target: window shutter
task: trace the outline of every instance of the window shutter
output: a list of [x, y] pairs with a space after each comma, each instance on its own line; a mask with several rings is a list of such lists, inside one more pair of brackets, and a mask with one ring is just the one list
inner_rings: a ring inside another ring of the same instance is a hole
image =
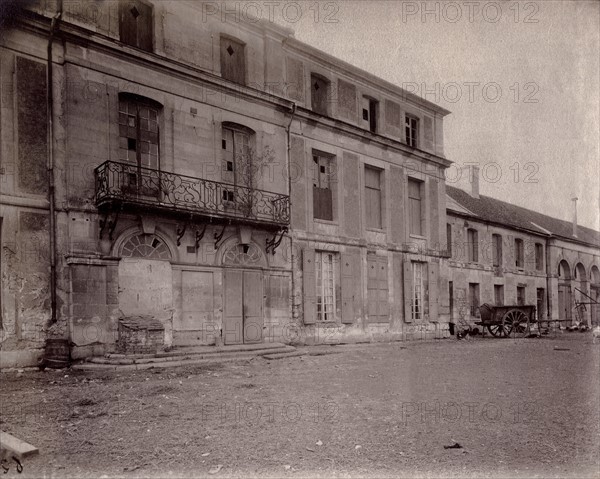
[[316, 282], [315, 259], [315, 251], [310, 249], [303, 249], [303, 285], [304, 307], [304, 324], [315, 324], [316, 320]]
[[433, 150], [433, 123], [432, 118], [428, 117], [429, 116], [424, 116], [423, 120], [423, 145], [425, 150]]
[[137, 19], [137, 47], [149, 52], [153, 52], [153, 23], [152, 8], [151, 6], [140, 2], [136, 2], [136, 7], [139, 12], [139, 16]]
[[403, 272], [404, 294], [404, 321], [408, 323], [412, 322], [411, 306], [412, 298], [412, 268], [411, 261], [405, 260], [403, 264]]
[[378, 321], [378, 316], [377, 318], [378, 310], [378, 272], [377, 274], [378, 264], [376, 254], [370, 253], [367, 256], [367, 302], [368, 308], [367, 315], [369, 323], [374, 323]]
[[341, 322], [347, 324], [354, 323], [355, 313], [354, 305], [355, 299], [355, 283], [359, 278], [358, 269], [356, 263], [356, 256], [345, 253], [341, 255], [341, 286], [342, 308]]
[[435, 322], [439, 321], [439, 311], [438, 298], [439, 294], [438, 289], [439, 265], [440, 264], [431, 262], [432, 263], [428, 263], [428, 276], [429, 298], [429, 309], [430, 321]]
[[388, 276], [388, 257], [380, 257], [378, 260], [378, 313], [380, 322], [389, 322], [389, 299]]
[[132, 9], [137, 8], [136, 2], [123, 2], [119, 4], [119, 33], [120, 41], [128, 45], [138, 47], [137, 37], [138, 35], [136, 18], [132, 13]]

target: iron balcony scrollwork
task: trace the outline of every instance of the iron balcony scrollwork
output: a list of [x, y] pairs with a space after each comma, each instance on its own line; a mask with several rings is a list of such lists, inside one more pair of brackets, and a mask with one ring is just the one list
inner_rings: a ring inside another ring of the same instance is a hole
[[132, 164], [110, 161], [106, 161], [95, 169], [96, 195], [96, 205], [100, 206], [115, 202], [134, 204], [139, 206], [156, 207], [214, 217], [233, 218], [250, 222], [263, 223], [279, 226], [289, 225], [290, 207], [289, 196], [282, 194], [236, 185], [146, 168]]

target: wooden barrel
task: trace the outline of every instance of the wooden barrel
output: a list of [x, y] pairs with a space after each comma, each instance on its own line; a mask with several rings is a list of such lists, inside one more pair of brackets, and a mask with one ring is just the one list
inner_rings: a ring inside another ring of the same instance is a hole
[[69, 340], [63, 339], [50, 338], [46, 340], [44, 356], [40, 362], [40, 368], [45, 368], [47, 367], [57, 369], [68, 367], [70, 364], [70, 351]]

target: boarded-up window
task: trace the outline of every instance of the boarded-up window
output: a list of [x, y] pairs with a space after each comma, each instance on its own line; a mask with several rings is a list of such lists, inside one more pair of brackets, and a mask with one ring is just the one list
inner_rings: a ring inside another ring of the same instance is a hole
[[[536, 303], [537, 311], [536, 311], [538, 319], [542, 319], [545, 315], [545, 301], [546, 297], [545, 290], [544, 288], [537, 288], [536, 293]], [[591, 306], [594, 307], [594, 305]]]
[[333, 201], [332, 178], [332, 174], [334, 159], [330, 157], [315, 154], [313, 157], [313, 215], [315, 219], [320, 219], [333, 221]]
[[316, 289], [316, 298], [317, 320], [321, 322], [335, 321], [336, 319], [339, 301], [339, 295], [341, 291], [338, 286], [339, 282], [339, 254], [323, 251], [315, 251]]
[[498, 305], [503, 305], [504, 303], [504, 286], [502, 285], [494, 285], [494, 296], [495, 304]]
[[392, 127], [396, 129], [401, 129], [401, 115], [400, 106], [396, 103], [386, 99], [385, 104], [385, 118], [387, 125]]
[[389, 322], [389, 302], [388, 279], [388, 257], [378, 256], [371, 252], [367, 256], [367, 280], [368, 302], [368, 312], [369, 322], [375, 323], [380, 322]]
[[470, 315], [476, 317], [480, 316], [479, 308], [480, 304], [480, 300], [479, 285], [478, 283], [469, 283], [469, 305]]
[[239, 84], [244, 85], [246, 73], [245, 70], [245, 47], [243, 43], [229, 38], [230, 37], [221, 37], [220, 42], [220, 55], [221, 75], [223, 78]]
[[328, 115], [328, 108], [329, 90], [330, 84], [328, 80], [314, 74], [311, 74], [311, 107], [314, 112], [323, 115]]
[[514, 242], [515, 256], [515, 266], [518, 268], [523, 268], [524, 266], [524, 244], [522, 239], [521, 239], [516, 238]]
[[535, 260], [536, 270], [541, 271], [543, 268], [544, 261], [543, 258], [544, 252], [544, 248], [542, 244], [536, 242], [535, 247]]
[[340, 79], [338, 82], [338, 113], [343, 117], [351, 120], [355, 120], [356, 114], [356, 106], [357, 102], [356, 95], [356, 88], [354, 84], [346, 82]]
[[429, 293], [427, 269], [427, 263], [421, 262], [412, 262], [412, 285], [411, 308], [411, 319], [414, 321], [420, 321], [424, 319], [428, 316], [429, 300]]
[[153, 50], [153, 10], [152, 6], [139, 0], [127, 0], [119, 3], [119, 32], [121, 41], [131, 46], [150, 52]]
[[502, 265], [502, 239], [501, 235], [493, 234], [492, 237], [492, 258], [493, 266], [498, 267]]
[[47, 190], [47, 128], [48, 120], [46, 104], [46, 66], [42, 63], [37, 62], [18, 56], [16, 60], [17, 78], [17, 113], [19, 177], [19, 187], [23, 192], [35, 194], [45, 194]]
[[406, 114], [405, 119], [405, 131], [406, 141], [407, 145], [416, 148], [418, 147], [418, 124], [419, 122], [417, 118]]
[[478, 262], [479, 258], [478, 257], [478, 234], [477, 230], [469, 228], [467, 231], [467, 240], [468, 262]]
[[423, 182], [412, 179], [408, 179], [409, 216], [410, 223], [409, 228], [410, 234], [423, 235], [423, 213], [422, 196]]
[[373, 228], [382, 229], [382, 215], [381, 208], [382, 204], [381, 183], [381, 170], [371, 167], [365, 166], [365, 182], [366, 224], [368, 228]]
[[296, 59], [287, 56], [286, 61], [286, 74], [287, 82], [285, 86], [285, 92], [290, 99], [302, 102], [304, 101], [304, 89], [305, 91], [304, 82], [304, 66], [302, 62]]

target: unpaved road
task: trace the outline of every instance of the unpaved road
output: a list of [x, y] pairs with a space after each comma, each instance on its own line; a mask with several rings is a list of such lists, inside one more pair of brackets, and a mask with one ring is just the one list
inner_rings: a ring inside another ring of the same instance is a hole
[[[600, 344], [593, 345], [590, 333], [565, 333], [556, 338], [519, 340], [501, 339], [452, 340], [335, 347], [339, 354], [269, 361], [262, 359], [219, 365], [130, 372], [81, 373], [76, 371], [9, 373], [1, 374], [2, 429], [39, 447], [40, 455], [25, 461], [23, 474], [17, 474], [13, 466], [5, 477], [253, 477], [557, 477], [600, 477]], [[463, 448], [444, 449], [457, 441]]]

